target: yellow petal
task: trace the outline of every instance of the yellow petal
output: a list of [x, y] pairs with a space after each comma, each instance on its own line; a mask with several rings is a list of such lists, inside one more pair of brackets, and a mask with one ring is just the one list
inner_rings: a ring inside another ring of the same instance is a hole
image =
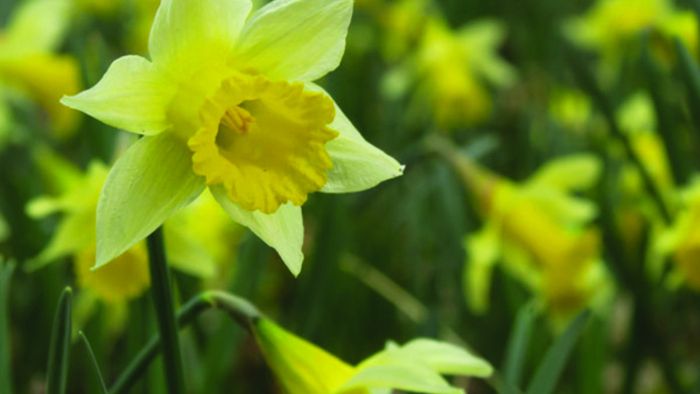
[[17, 9], [3, 35], [3, 39], [0, 43], [3, 54], [11, 54], [15, 56], [31, 54], [47, 53], [55, 49], [60, 43], [68, 25], [70, 9], [70, 3], [66, 0], [33, 0], [24, 2]]
[[353, 374], [353, 368], [330, 354], [310, 343], [286, 331], [269, 320], [262, 318], [254, 325], [254, 333], [265, 359], [288, 394], [331, 394], [345, 381]]
[[249, 76], [240, 74], [226, 81], [218, 92], [206, 102], [201, 111], [202, 126], [188, 142], [193, 154], [193, 168], [195, 173], [205, 177], [208, 185], [223, 185], [232, 201], [246, 210], [273, 213], [283, 204], [289, 202], [299, 206], [305, 202], [309, 193], [319, 190], [326, 182], [328, 170], [332, 165], [325, 147], [325, 143], [336, 137], [337, 133], [326, 127], [334, 118], [333, 102], [325, 94], [304, 91], [304, 85], [279, 82], [272, 82], [260, 76]]
[[76, 113], [60, 104], [59, 100], [62, 96], [78, 92], [80, 88], [78, 67], [77, 63], [73, 58], [66, 56], [58, 56], [47, 54], [36, 54], [25, 56], [0, 59], [0, 76], [8, 79], [25, 91], [47, 111], [53, 126], [59, 136], [64, 136], [73, 129], [78, 119]]
[[271, 2], [254, 14], [243, 30], [233, 63], [237, 69], [258, 71], [271, 79], [312, 81], [318, 79], [339, 66], [345, 47], [345, 41], [352, 13], [353, 0], [277, 0]]
[[275, 249], [294, 276], [298, 275], [301, 269], [303, 260], [302, 246], [304, 237], [304, 232], [301, 208], [290, 204], [281, 205], [274, 214], [265, 214], [258, 211], [248, 211], [233, 203], [228, 197], [224, 188], [215, 186], [211, 190], [213, 195], [222, 207], [234, 221], [248, 228], [267, 244]]
[[167, 116], [168, 108], [176, 91], [177, 85], [147, 60], [138, 56], [125, 56], [114, 61], [101, 80], [93, 87], [74, 96], [64, 97], [61, 101], [64, 105], [83, 112], [111, 126], [135, 133], [147, 135], [158, 134], [170, 126]]
[[163, 133], [156, 136], [147, 136], [142, 138], [129, 148], [119, 159], [111, 169], [101, 193], [97, 209], [96, 233], [97, 237], [97, 257], [96, 266], [104, 265], [127, 250], [150, 234], [170, 216], [195, 199], [203, 190], [203, 180], [192, 173], [190, 155], [184, 142], [169, 133]]
[[150, 283], [147, 255], [143, 243], [136, 245], [112, 261], [109, 265], [96, 270], [92, 270], [95, 259], [95, 249], [88, 249], [78, 254], [75, 259], [75, 267], [78, 283], [82, 288], [88, 289], [105, 301], [113, 303], [125, 301], [137, 297], [147, 289]]
[[184, 80], [194, 77], [197, 72], [213, 63], [223, 63], [232, 52], [237, 38], [251, 9], [250, 0], [163, 0], [157, 12], [152, 28], [149, 40], [149, 51], [154, 63], [169, 70], [174, 77]]

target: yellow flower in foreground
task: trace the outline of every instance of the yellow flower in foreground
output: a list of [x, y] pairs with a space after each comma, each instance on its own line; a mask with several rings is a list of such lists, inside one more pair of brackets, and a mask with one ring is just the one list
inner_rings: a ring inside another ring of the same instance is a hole
[[[77, 63], [72, 57], [54, 54], [60, 44], [68, 25], [69, 5], [68, 0], [30, 0], [21, 4], [12, 16], [8, 25], [0, 29], [0, 90], [15, 90], [37, 102], [45, 109], [56, 132], [63, 135], [73, 130], [77, 117], [75, 113], [60, 105], [58, 101], [61, 96], [74, 93], [80, 90]], [[3, 107], [7, 102], [0, 96], [0, 117], [9, 111]], [[4, 124], [0, 118], [0, 128]]]
[[435, 122], [442, 127], [449, 127], [474, 124], [484, 120], [490, 115], [492, 104], [490, 87], [502, 88], [511, 84], [515, 78], [515, 71], [498, 55], [497, 50], [504, 37], [502, 25], [492, 20], [476, 21], [464, 26], [457, 31], [453, 31], [442, 18], [432, 17], [427, 22], [415, 54], [388, 75], [385, 84], [387, 93], [394, 96], [405, 94], [411, 85], [416, 85], [412, 96], [416, 106], [430, 106]]
[[463, 393], [463, 390], [449, 385], [440, 374], [488, 377], [492, 372], [492, 367], [485, 361], [456, 346], [430, 339], [417, 339], [401, 346], [389, 342], [386, 349], [366, 359], [354, 367], [308, 342], [286, 331], [268, 319], [262, 318], [253, 325], [253, 331], [266, 360], [287, 393], [292, 394], [333, 394], [390, 393], [392, 389], [421, 393]]
[[344, 51], [345, 39], [352, 12], [352, 0], [275, 0], [250, 15], [251, 0], [163, 0], [152, 27], [149, 44], [150, 60], [137, 56], [125, 56], [115, 61], [97, 86], [61, 102], [117, 128], [144, 135], [113, 166], [97, 208], [97, 267], [102, 266], [151, 233], [176, 211], [191, 202], [207, 185], [216, 199], [235, 221], [246, 226], [277, 251], [294, 275], [301, 270], [303, 231], [301, 207], [310, 193], [319, 191], [333, 193], [360, 191], [402, 174], [402, 165], [364, 140], [326, 92], [312, 82], [337, 67]]
[[[606, 275], [600, 254], [600, 241], [598, 232], [589, 225], [596, 213], [596, 207], [589, 201], [573, 196], [571, 192], [583, 190], [592, 186], [598, 176], [600, 164], [593, 156], [583, 154], [564, 157], [549, 162], [524, 184], [517, 184], [493, 175], [483, 175], [482, 179], [469, 185], [478, 196], [486, 222], [482, 230], [467, 237], [466, 246], [468, 257], [465, 273], [465, 285], [470, 306], [477, 312], [487, 309], [492, 266], [501, 259], [506, 269], [534, 292], [556, 320], [562, 321], [605, 294]], [[482, 171], [475, 167], [470, 172]]]

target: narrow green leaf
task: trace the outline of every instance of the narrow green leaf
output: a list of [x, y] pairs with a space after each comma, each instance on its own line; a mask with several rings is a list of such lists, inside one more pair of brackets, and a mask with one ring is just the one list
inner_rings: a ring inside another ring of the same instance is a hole
[[534, 324], [538, 314], [535, 306], [532, 302], [521, 308], [517, 314], [515, 326], [508, 343], [503, 371], [505, 381], [511, 385], [516, 387], [520, 387], [524, 363], [526, 359], [527, 352]]
[[72, 291], [70, 287], [66, 287], [60, 296], [52, 330], [49, 354], [46, 389], [46, 394], [64, 394], [66, 389], [69, 361], [71, 337], [71, 327]]
[[11, 343], [9, 335], [9, 290], [10, 282], [14, 269], [14, 264], [10, 263], [4, 263], [0, 259], [0, 393], [11, 393], [12, 391], [10, 355], [11, 357]]
[[695, 131], [700, 137], [700, 71], [693, 57], [677, 36], [674, 40], [675, 49], [677, 54], [680, 74], [687, 91], [687, 95], [689, 111], [694, 124]]
[[104, 394], [108, 394], [108, 391], [94, 353], [90, 344], [87, 338], [83, 332], [79, 330], [78, 335], [82, 342], [86, 350], [89, 359], [95, 371], [95, 375], [97, 380], [98, 380], [101, 391], [100, 392]]
[[540, 364], [527, 390], [526, 394], [547, 394], [552, 393], [557, 383], [576, 342], [580, 336], [590, 316], [590, 311], [586, 310], [578, 315], [572, 323], [568, 326], [566, 330], [548, 350], [543, 360]]

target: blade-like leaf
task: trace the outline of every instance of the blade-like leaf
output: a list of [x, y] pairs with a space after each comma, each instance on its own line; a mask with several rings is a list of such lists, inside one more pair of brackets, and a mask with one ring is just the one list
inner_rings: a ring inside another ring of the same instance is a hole
[[53, 324], [49, 353], [46, 388], [46, 394], [64, 394], [66, 390], [67, 376], [68, 372], [71, 336], [71, 327], [72, 291], [70, 287], [66, 287], [60, 296]]
[[576, 342], [580, 336], [590, 316], [590, 311], [586, 310], [578, 315], [572, 323], [568, 326], [566, 330], [549, 349], [539, 366], [527, 390], [526, 394], [547, 394], [552, 393], [557, 383]]
[[10, 281], [14, 268], [14, 264], [10, 263], [3, 263], [0, 259], [0, 393], [12, 393], [12, 388], [10, 364], [11, 344], [9, 336], [9, 291]]
[[515, 387], [520, 387], [523, 368], [534, 324], [537, 317], [537, 311], [534, 304], [530, 303], [521, 308], [516, 318], [515, 326], [508, 343], [503, 370], [505, 381]]
[[98, 381], [101, 393], [106, 394], [108, 393], [108, 391], [94, 353], [90, 344], [87, 338], [83, 332], [79, 330], [78, 335], [82, 342], [86, 350], [89, 359], [95, 371], [95, 376]]

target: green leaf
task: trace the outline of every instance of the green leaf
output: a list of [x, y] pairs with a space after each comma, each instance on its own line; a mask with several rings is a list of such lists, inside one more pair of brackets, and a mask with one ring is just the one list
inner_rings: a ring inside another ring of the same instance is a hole
[[97, 380], [98, 380], [101, 391], [101, 393], [106, 394], [108, 393], [108, 391], [102, 375], [100, 369], [99, 365], [96, 359], [95, 355], [89, 342], [87, 338], [83, 332], [79, 330], [78, 335], [82, 342], [85, 347], [88, 357], [95, 371], [95, 375]]
[[66, 389], [69, 361], [71, 337], [71, 327], [72, 291], [70, 287], [66, 287], [60, 296], [52, 330], [49, 354], [46, 389], [46, 394], [64, 394]]
[[526, 359], [527, 351], [531, 336], [533, 327], [538, 314], [534, 303], [529, 303], [520, 309], [516, 318], [515, 326], [508, 343], [503, 370], [505, 381], [511, 385], [516, 387], [520, 387], [524, 363]]
[[14, 269], [14, 264], [10, 263], [5, 263], [0, 260], [0, 393], [9, 393], [13, 392], [11, 378], [12, 377], [10, 360], [11, 350], [11, 343], [9, 335], [9, 290], [10, 282]]
[[543, 360], [540, 364], [527, 390], [526, 394], [547, 394], [552, 393], [557, 383], [576, 342], [580, 336], [590, 316], [590, 311], [586, 310], [579, 314], [547, 352]]
[[693, 57], [680, 39], [676, 37], [674, 40], [675, 47], [678, 58], [679, 67], [683, 83], [687, 90], [688, 98], [689, 110], [695, 125], [696, 132], [700, 133], [700, 71]]

